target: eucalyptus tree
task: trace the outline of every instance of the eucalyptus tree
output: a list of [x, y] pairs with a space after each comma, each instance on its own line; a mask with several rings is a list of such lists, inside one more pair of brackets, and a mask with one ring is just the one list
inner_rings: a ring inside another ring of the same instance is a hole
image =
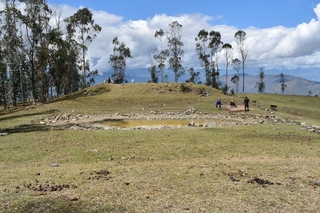
[[211, 54], [214, 58], [215, 59], [215, 63], [212, 63], [211, 61], [212, 66], [211, 64], [212, 67], [215, 66], [215, 69], [212, 69], [212, 87], [217, 88], [219, 88], [219, 65], [218, 60], [219, 62], [219, 57], [221, 46], [223, 43], [221, 40], [221, 36], [220, 32], [216, 31], [210, 31], [209, 35], [210, 37], [209, 47]]
[[126, 61], [128, 58], [132, 58], [130, 48], [125, 45], [124, 43], [119, 41], [117, 37], [115, 37], [112, 42], [113, 46], [114, 44], [113, 52], [114, 53], [110, 54], [109, 64], [110, 64], [114, 71], [114, 72], [112, 75], [112, 77], [115, 83], [119, 84], [123, 83], [125, 79], [125, 75]]
[[236, 88], [236, 93], [238, 93], [238, 89], [239, 81], [240, 79], [238, 74], [241, 68], [241, 61], [237, 58], [234, 59], [233, 58], [231, 62], [233, 66], [236, 71], [236, 73], [231, 79], [231, 81], [235, 84]]
[[64, 89], [64, 94], [69, 94], [79, 90], [80, 87], [81, 89], [81, 80], [83, 79], [81, 74], [79, 73], [78, 68], [79, 49], [77, 45], [77, 43], [73, 38], [74, 36], [72, 31], [67, 31], [66, 38], [62, 45], [63, 45], [63, 49], [65, 50], [66, 69], [66, 74], [68, 77], [63, 81]]
[[182, 48], [184, 45], [182, 41], [181, 40], [181, 35], [182, 25], [177, 21], [173, 21], [173, 22], [169, 24], [170, 29], [168, 33], [167, 34], [168, 44], [167, 42], [169, 54], [169, 66], [171, 70], [173, 70], [174, 74], [175, 82], [178, 82], [178, 80], [181, 76], [185, 74], [185, 70], [182, 65], [182, 58], [184, 55], [184, 51]]
[[10, 93], [9, 95], [12, 102], [13, 106], [16, 106], [18, 95], [22, 100], [23, 103], [26, 98], [25, 93], [22, 89], [21, 82], [24, 80], [19, 78], [24, 75], [20, 75], [19, 62], [20, 58], [19, 56], [21, 40], [18, 36], [17, 21], [17, 16], [15, 11], [16, 9], [16, 2], [13, 0], [3, 0], [4, 8], [1, 12], [2, 24], [1, 28], [2, 34], [1, 40], [2, 52], [3, 56], [2, 57], [4, 63], [6, 63], [6, 66], [9, 76], [8, 82], [10, 86]]
[[246, 32], [240, 30], [236, 32], [234, 36], [236, 39], [236, 40], [238, 47], [238, 51], [240, 55], [242, 60], [241, 60], [243, 76], [243, 84], [242, 93], [244, 93], [245, 89], [245, 81], [244, 74], [245, 66], [246, 66], [245, 62], [247, 58], [248, 53], [248, 49], [246, 45], [245, 46]]
[[231, 62], [232, 64], [232, 45], [228, 43], [224, 43], [222, 47], [224, 51], [224, 55], [226, 60], [226, 88], [228, 88], [228, 69]]
[[158, 83], [158, 76], [156, 70], [156, 65], [151, 66], [148, 70], [150, 73], [151, 81], [149, 82], [154, 83]]
[[285, 88], [287, 87], [285, 83], [285, 78], [283, 73], [281, 73], [280, 76], [280, 81], [282, 94], [284, 94]]
[[154, 83], [158, 83], [158, 78], [159, 74], [156, 68], [156, 64], [154, 62], [155, 57], [155, 53], [156, 49], [152, 49], [150, 55], [150, 57], [151, 61], [150, 59], [151, 64], [150, 62], [151, 65], [149, 69], [148, 70], [150, 73], [151, 81], [149, 82]]
[[263, 67], [260, 67], [259, 69], [260, 73], [259, 71], [259, 77], [260, 81], [256, 83], [256, 87], [258, 87], [258, 91], [259, 93], [263, 93], [265, 89], [265, 82], [263, 81], [265, 76], [264, 74], [264, 70]]
[[67, 41], [62, 38], [62, 35], [63, 37], [62, 31], [60, 31], [58, 27], [55, 31], [52, 31], [52, 47], [53, 47], [50, 51], [49, 71], [50, 81], [50, 88], [54, 87], [56, 91], [56, 96], [59, 97], [65, 94], [67, 94], [71, 92], [71, 90], [64, 91], [67, 85], [66, 85], [70, 78], [72, 78], [72, 77], [69, 73], [69, 69], [68, 65], [70, 60], [72, 59], [72, 55], [68, 53], [68, 49], [70, 45]]
[[198, 84], [200, 82], [199, 79], [200, 81], [199, 75], [200, 77], [200, 72], [195, 72], [194, 68], [189, 68], [188, 71], [190, 75], [191, 76], [189, 80], [187, 80], [187, 82], [194, 83]]
[[20, 2], [24, 4], [23, 12], [17, 11], [18, 16], [22, 23], [23, 29], [20, 29], [22, 39], [24, 44], [22, 48], [23, 53], [25, 54], [29, 69], [27, 73], [31, 83], [32, 91], [32, 96], [33, 100], [39, 99], [40, 100], [45, 101], [46, 99], [48, 87], [47, 76], [47, 67], [49, 58], [49, 54], [50, 38], [48, 37], [48, 33], [51, 29], [50, 23], [50, 19], [52, 12], [48, 6], [47, 2], [44, 0], [20, 0]]
[[165, 63], [166, 59], [167, 58], [169, 54], [168, 50], [163, 50], [163, 40], [164, 32], [161, 28], [160, 30], [156, 31], [154, 37], [159, 39], [160, 41], [160, 48], [159, 53], [154, 55], [154, 59], [158, 62], [158, 67], [160, 71], [161, 79], [162, 84], [164, 81], [164, 76], [163, 71], [165, 67]]
[[202, 29], [204, 30], [200, 30], [196, 38], [195, 37], [196, 45], [196, 50], [199, 56], [200, 63], [203, 68], [204, 68], [205, 74], [205, 80], [206, 78], [205, 85], [208, 85], [206, 86], [212, 85], [211, 72], [212, 71], [210, 68], [210, 61], [211, 61], [210, 57], [212, 57], [208, 49], [209, 38], [209, 34], [206, 30]]
[[87, 86], [87, 71], [90, 72], [88, 62], [86, 58], [86, 53], [87, 55], [88, 48], [102, 28], [94, 22], [93, 15], [88, 8], [83, 8], [78, 10], [75, 14], [65, 19], [65, 21], [67, 24], [67, 29], [68, 33], [78, 46], [80, 55], [79, 62], [79, 68], [82, 72], [82, 86], [83, 88]]
[[196, 38], [195, 37], [196, 45], [196, 50], [198, 53], [201, 64], [205, 71], [206, 81], [205, 85], [211, 85], [213, 86], [211, 87], [218, 88], [218, 78], [219, 74], [218, 57], [218, 50], [222, 43], [221, 40], [221, 35], [219, 32], [215, 31], [211, 31], [209, 32], [203, 29], [204, 30], [200, 30]]
[[7, 107], [7, 93], [6, 95], [7, 88], [8, 84], [7, 86], [8, 79], [6, 63], [5, 63], [2, 50], [0, 48], [0, 103], [3, 104], [5, 110]]

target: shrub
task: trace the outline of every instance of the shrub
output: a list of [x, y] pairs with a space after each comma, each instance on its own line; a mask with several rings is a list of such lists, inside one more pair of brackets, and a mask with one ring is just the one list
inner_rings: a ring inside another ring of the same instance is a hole
[[192, 91], [192, 90], [189, 86], [184, 83], [181, 83], [180, 86], [180, 90], [185, 93]]

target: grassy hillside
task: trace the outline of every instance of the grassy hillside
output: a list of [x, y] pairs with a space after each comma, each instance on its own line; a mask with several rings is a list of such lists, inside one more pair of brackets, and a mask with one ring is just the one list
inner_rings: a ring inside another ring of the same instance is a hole
[[[219, 110], [215, 108], [215, 100], [221, 98], [227, 105], [232, 98], [240, 105], [245, 95], [250, 98], [250, 111], [246, 114], [271, 114], [265, 109], [276, 103], [278, 111], [273, 112], [281, 117], [319, 125], [319, 98], [313, 97], [259, 94], [254, 95], [240, 94], [236, 96], [226, 96], [219, 91], [202, 85], [174, 84], [135, 84], [117, 85], [101, 84], [45, 104], [2, 111], [0, 117], [0, 133], [11, 130], [9, 134], [0, 138], [0, 212], [30, 212], [34, 213], [51, 212], [319, 212], [320, 200], [320, 165], [320, 134], [301, 130], [301, 126], [286, 123], [243, 125], [203, 128], [162, 129], [134, 131], [120, 130], [92, 130], [88, 131], [51, 129], [47, 126], [38, 124], [40, 120], [55, 114], [73, 113], [72, 114], [100, 115], [120, 113], [132, 113], [147, 114], [154, 109], [164, 112], [182, 112], [189, 108], [196, 108], [198, 112], [213, 114], [229, 114], [227, 110]], [[210, 96], [203, 98], [199, 96], [203, 92], [209, 92]]]
[[[1, 121], [0, 128], [3, 128], [33, 121], [38, 121], [40, 117], [45, 118], [55, 113], [62, 114], [66, 113], [95, 115], [121, 113], [148, 113], [153, 110], [160, 110], [163, 112], [181, 112], [191, 108], [196, 108], [198, 112], [217, 113], [223, 112], [215, 109], [215, 101], [220, 98], [226, 107], [232, 98], [238, 104], [243, 104], [243, 97], [248, 96], [250, 100], [251, 113], [260, 114], [270, 114], [264, 109], [269, 109], [271, 104], [278, 105], [276, 114], [282, 117], [305, 122], [316, 125], [320, 125], [320, 98], [316, 97], [272, 94], [241, 94], [233, 96], [224, 95], [218, 90], [201, 85], [173, 83], [166, 84], [125, 84], [121, 85], [111, 84], [101, 84], [55, 100], [50, 103], [33, 105], [17, 109], [10, 109], [5, 112], [1, 110]], [[200, 94], [206, 92], [211, 94], [203, 99]], [[254, 100], [259, 107], [255, 106]], [[228, 113], [224, 110], [223, 113]]]

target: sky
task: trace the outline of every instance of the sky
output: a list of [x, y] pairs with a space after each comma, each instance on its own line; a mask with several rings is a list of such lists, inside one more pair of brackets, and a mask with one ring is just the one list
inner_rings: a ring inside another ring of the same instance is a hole
[[[238, 30], [244, 30], [247, 35], [245, 42], [248, 49], [248, 55], [245, 72], [254, 75], [258, 75], [260, 66], [264, 68], [265, 74], [279, 75], [281, 72], [285, 75], [296, 75], [311, 80], [320, 81], [320, 0], [223, 0], [173, 0], [154, 1], [150, 0], [68, 0], [48, 0], [49, 6], [59, 13], [64, 18], [73, 15], [78, 9], [86, 7], [92, 12], [95, 23], [101, 26], [102, 30], [90, 46], [88, 54], [92, 70], [98, 69], [99, 74], [111, 76], [112, 71], [108, 62], [113, 49], [112, 40], [115, 36], [128, 47], [130, 48], [133, 58], [127, 60], [127, 70], [146, 68], [151, 67], [151, 50], [160, 47], [160, 41], [154, 37], [154, 33], [161, 28], [168, 33], [170, 23], [177, 21], [182, 25], [181, 38], [184, 44], [183, 67], [201, 68], [195, 48], [195, 38], [200, 30], [204, 29], [208, 31], [214, 30], [220, 32], [224, 43], [230, 43], [233, 47], [233, 57], [240, 59], [234, 35]], [[221, 75], [225, 70], [225, 59], [222, 53], [219, 60]], [[150, 76], [148, 72], [139, 74]]]

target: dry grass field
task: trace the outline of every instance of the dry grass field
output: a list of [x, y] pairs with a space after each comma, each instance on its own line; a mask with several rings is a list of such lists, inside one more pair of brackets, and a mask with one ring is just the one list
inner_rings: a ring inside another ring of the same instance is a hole
[[[315, 131], [308, 131], [298, 124], [287, 122], [230, 125], [199, 128], [195, 127], [141, 130], [114, 129], [110, 130], [74, 130], [57, 126], [39, 124], [46, 119], [57, 114], [81, 114], [98, 119], [113, 118], [115, 114], [135, 114], [147, 118], [151, 111], [161, 111], [160, 117], [168, 119], [166, 112], [179, 113], [191, 108], [197, 109], [197, 113], [208, 115], [224, 114], [225, 116], [237, 114], [245, 120], [249, 114], [262, 115], [276, 115], [282, 118], [312, 125], [316, 129], [320, 123], [320, 101], [318, 97], [280, 95], [276, 94], [241, 94], [233, 96], [224, 95], [219, 91], [202, 85], [178, 84], [133, 84], [117, 85], [101, 84], [47, 103], [8, 109], [0, 113], [0, 133], [8, 133], [0, 137], [0, 212], [28, 212], [33, 213], [52, 212], [320, 212], [320, 135]], [[219, 110], [215, 108], [215, 102], [219, 97], [226, 107], [232, 98], [240, 105], [245, 95], [250, 99], [250, 112], [231, 112], [225, 109]], [[270, 104], [277, 105], [277, 111], [269, 111]], [[208, 91], [211, 95], [203, 98], [200, 94]]]

